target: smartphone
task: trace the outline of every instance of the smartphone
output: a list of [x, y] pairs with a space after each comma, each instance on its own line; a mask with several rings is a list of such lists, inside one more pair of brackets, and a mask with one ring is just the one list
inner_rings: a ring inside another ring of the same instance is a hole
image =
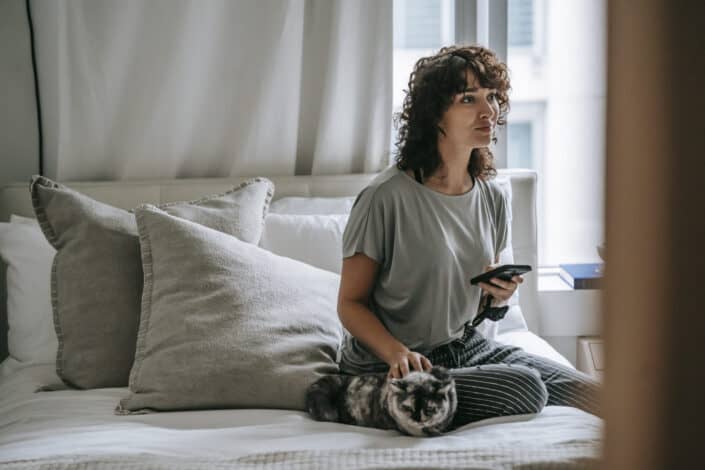
[[512, 277], [516, 275], [521, 275], [531, 271], [533, 269], [528, 265], [516, 265], [508, 264], [506, 265], [502, 265], [490, 271], [484, 273], [472, 278], [469, 282], [473, 285], [483, 282], [491, 284], [490, 279], [495, 277], [507, 281], [511, 281]]

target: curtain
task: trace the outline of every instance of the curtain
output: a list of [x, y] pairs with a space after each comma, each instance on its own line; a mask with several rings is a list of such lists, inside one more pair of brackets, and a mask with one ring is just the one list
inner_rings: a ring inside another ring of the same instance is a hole
[[269, 0], [247, 1], [217, 0], [59, 0], [48, 2], [32, 1], [39, 83], [43, 115], [45, 174], [59, 180], [127, 180], [132, 179], [375, 172], [387, 164], [391, 126], [392, 32], [392, 0]]

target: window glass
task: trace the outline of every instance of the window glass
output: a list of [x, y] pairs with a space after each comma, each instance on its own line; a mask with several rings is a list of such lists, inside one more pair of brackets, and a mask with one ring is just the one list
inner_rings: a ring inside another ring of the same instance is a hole
[[[393, 7], [394, 28], [393, 73], [393, 114], [401, 111], [404, 95], [404, 91], [408, 89], [408, 80], [415, 63], [419, 58], [434, 54], [441, 47], [454, 44], [454, 2], [450, 0], [394, 0]], [[390, 164], [395, 156], [397, 132], [393, 124], [392, 129], [390, 152]]]
[[531, 47], [533, 44], [533, 27], [534, 23], [533, 0], [509, 0], [508, 5], [508, 43], [509, 47]]
[[606, 72], [606, 17], [604, 0], [508, 0], [508, 63], [512, 85], [511, 110], [508, 119], [507, 166], [533, 169], [538, 171], [537, 217], [539, 266], [552, 266], [566, 263], [601, 262], [595, 247], [604, 241], [604, 168]]
[[508, 166], [515, 168], [533, 168], [533, 163], [532, 134], [532, 122], [519, 122], [508, 124]]

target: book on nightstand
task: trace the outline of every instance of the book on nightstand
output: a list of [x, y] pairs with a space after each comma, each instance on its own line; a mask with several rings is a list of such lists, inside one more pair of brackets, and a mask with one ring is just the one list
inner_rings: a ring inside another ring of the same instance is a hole
[[604, 268], [604, 263], [594, 263], [590, 264], [560, 264], [560, 277], [569, 285], [574, 289], [598, 289], [602, 288], [602, 279]]

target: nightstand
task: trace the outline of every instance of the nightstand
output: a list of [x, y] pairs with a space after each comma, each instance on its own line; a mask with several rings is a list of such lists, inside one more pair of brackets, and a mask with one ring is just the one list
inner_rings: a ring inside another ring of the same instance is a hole
[[538, 311], [540, 322], [541, 335], [573, 364], [577, 365], [578, 342], [581, 337], [598, 337], [602, 332], [602, 317], [601, 312], [603, 291], [598, 289], [573, 289], [560, 278], [557, 268], [539, 268], [538, 285]]
[[577, 369], [590, 375], [596, 379], [601, 381], [603, 377], [604, 367], [603, 339], [597, 336], [582, 336], [578, 338], [576, 367]]

